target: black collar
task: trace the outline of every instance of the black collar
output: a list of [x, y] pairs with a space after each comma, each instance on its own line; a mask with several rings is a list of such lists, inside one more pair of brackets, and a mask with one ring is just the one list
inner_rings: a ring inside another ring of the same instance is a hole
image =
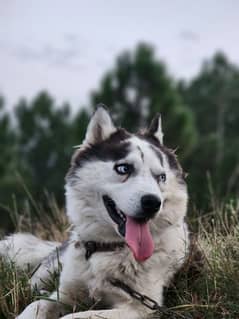
[[83, 242], [86, 252], [85, 255], [86, 260], [88, 260], [91, 256], [93, 254], [96, 252], [106, 252], [115, 251], [119, 249], [121, 249], [125, 247], [125, 242], [114, 242], [108, 243], [92, 241], [85, 241], [87, 242]]

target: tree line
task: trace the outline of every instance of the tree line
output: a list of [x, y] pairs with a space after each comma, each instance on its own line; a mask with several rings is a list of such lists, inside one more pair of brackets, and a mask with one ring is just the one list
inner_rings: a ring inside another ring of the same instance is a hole
[[148, 125], [154, 114], [159, 112], [162, 116], [165, 144], [176, 150], [185, 171], [189, 173], [188, 180], [191, 204], [203, 210], [210, 209], [212, 199], [237, 200], [239, 191], [239, 68], [228, 60], [224, 54], [219, 52], [203, 63], [198, 74], [191, 81], [176, 80], [168, 74], [166, 65], [156, 57], [153, 47], [146, 44], [140, 44], [132, 51], [123, 52], [116, 60], [114, 67], [103, 76], [98, 88], [90, 94], [88, 106], [80, 107], [78, 113], [73, 115], [69, 103], [58, 105], [48, 92], [41, 92], [32, 100], [21, 99], [14, 108], [14, 116], [7, 111], [3, 96], [0, 99], [0, 215], [2, 227], [10, 228], [9, 215], [13, 210], [20, 214], [26, 210], [32, 211], [33, 203], [40, 203], [47, 213], [48, 207], [48, 199], [54, 197], [60, 206], [64, 206], [64, 177], [67, 171], [74, 145], [79, 145], [84, 137], [86, 127], [95, 106], [99, 103], [105, 103], [111, 111], [115, 122], [133, 132]]

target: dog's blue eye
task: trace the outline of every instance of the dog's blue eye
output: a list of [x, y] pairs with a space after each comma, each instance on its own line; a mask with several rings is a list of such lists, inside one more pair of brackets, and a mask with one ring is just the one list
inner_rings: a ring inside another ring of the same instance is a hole
[[165, 173], [161, 173], [158, 177], [158, 181], [161, 182], [165, 182], [166, 180], [166, 174]]
[[132, 165], [128, 164], [118, 164], [117, 166], [116, 164], [114, 168], [116, 172], [120, 175], [129, 175], [132, 171]]

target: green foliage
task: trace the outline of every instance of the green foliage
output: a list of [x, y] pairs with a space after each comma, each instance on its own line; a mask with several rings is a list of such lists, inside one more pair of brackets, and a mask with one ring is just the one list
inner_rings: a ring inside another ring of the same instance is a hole
[[126, 128], [132, 132], [136, 131], [140, 128], [146, 127], [157, 112], [161, 113], [163, 120], [163, 128], [165, 136], [165, 143], [169, 146], [173, 148], [179, 147], [178, 152], [181, 158], [187, 157], [190, 153], [196, 142], [196, 132], [192, 112], [182, 101], [174, 86], [173, 80], [167, 74], [165, 65], [156, 59], [153, 48], [145, 44], [141, 44], [132, 52], [126, 52], [120, 55], [116, 62], [115, 67], [104, 76], [100, 86], [99, 90], [92, 94], [92, 103], [94, 106], [98, 103], [104, 103], [109, 107], [118, 123], [122, 124]]
[[[1, 190], [0, 195], [0, 214], [2, 222], [1, 227], [9, 229], [11, 225], [9, 218], [9, 212], [15, 203], [14, 200], [16, 197], [17, 211], [28, 210], [29, 197], [28, 191], [29, 189], [31, 194], [42, 207], [44, 211], [49, 211], [49, 207], [44, 206], [45, 200], [44, 192], [50, 196], [54, 196], [59, 204], [63, 206], [64, 200], [64, 178], [67, 172], [73, 150], [73, 146], [81, 143], [89, 119], [86, 111], [82, 110], [73, 118], [70, 112], [70, 106], [66, 104], [57, 107], [49, 94], [45, 92], [40, 92], [30, 103], [23, 99], [16, 105], [15, 109], [14, 128], [10, 120], [9, 115], [4, 112], [3, 99], [0, 100], [0, 143], [1, 147], [0, 168], [0, 174], [1, 178], [0, 183]], [[35, 214], [37, 210], [32, 209]]]
[[207, 186], [206, 172], [209, 173], [214, 190], [219, 198], [223, 196], [231, 197], [239, 194], [239, 138], [239, 106], [239, 68], [229, 62], [225, 56], [221, 53], [217, 53], [211, 60], [205, 62], [199, 74], [187, 85], [182, 83], [179, 87], [185, 102], [189, 105], [195, 116], [197, 128], [199, 132], [199, 138], [197, 146], [191, 156], [189, 165], [193, 175], [192, 180], [193, 193], [198, 200], [205, 202], [205, 193], [208, 193]]
[[[63, 195], [64, 175], [66, 172], [70, 158], [72, 141], [70, 110], [68, 105], [63, 105], [62, 107], [56, 108], [52, 99], [47, 93], [42, 92], [29, 104], [24, 100], [20, 101], [15, 110], [17, 123], [17, 142], [20, 161], [19, 165], [20, 171], [24, 177], [25, 182], [29, 185], [32, 192], [38, 199], [46, 188], [50, 193], [54, 193], [57, 199], [62, 199]], [[53, 169], [57, 166], [57, 170]]]
[[13, 151], [14, 153], [15, 140], [15, 136], [12, 129], [9, 116], [6, 112], [4, 108], [4, 101], [2, 97], [0, 97], [0, 133], [1, 131], [0, 138], [1, 151], [0, 164], [0, 175], [2, 176], [7, 173], [6, 172], [6, 165], [9, 169], [13, 164], [12, 157]]
[[86, 112], [82, 111], [76, 117], [76, 119], [72, 119], [69, 105], [65, 104], [59, 107], [55, 105], [53, 100], [46, 92], [42, 92], [29, 104], [24, 100], [20, 101], [15, 110], [17, 125], [17, 143], [20, 160], [19, 169], [22, 174], [34, 197], [39, 199], [44, 189], [54, 195], [61, 204], [63, 203], [63, 193], [64, 177], [68, 169], [71, 155], [73, 150], [73, 146], [80, 143], [83, 137], [83, 130], [86, 126], [88, 120]]
[[15, 186], [16, 182], [16, 178], [13, 172], [16, 168], [16, 137], [10, 117], [7, 113], [4, 106], [4, 99], [0, 96], [0, 153], [1, 151], [0, 160], [0, 185], [1, 189], [0, 194], [0, 211], [1, 227], [8, 227], [8, 207], [8, 201], [12, 199], [13, 194], [19, 194], [19, 190]]

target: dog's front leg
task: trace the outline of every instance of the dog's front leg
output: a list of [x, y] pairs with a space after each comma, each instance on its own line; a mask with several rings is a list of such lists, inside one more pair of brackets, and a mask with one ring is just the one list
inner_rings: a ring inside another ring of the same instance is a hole
[[69, 314], [59, 319], [137, 319], [141, 318], [140, 319], [144, 318], [145, 314], [138, 312], [137, 312], [132, 308], [127, 307], [120, 309], [96, 310], [80, 312], [71, 314]]
[[[15, 319], [58, 319], [60, 315], [64, 313], [62, 307], [63, 306], [56, 301], [52, 300], [53, 301], [43, 300], [39, 300], [34, 302], [33, 302], [24, 309], [24, 311]], [[55, 293], [51, 294], [51, 299], [55, 299]]]

